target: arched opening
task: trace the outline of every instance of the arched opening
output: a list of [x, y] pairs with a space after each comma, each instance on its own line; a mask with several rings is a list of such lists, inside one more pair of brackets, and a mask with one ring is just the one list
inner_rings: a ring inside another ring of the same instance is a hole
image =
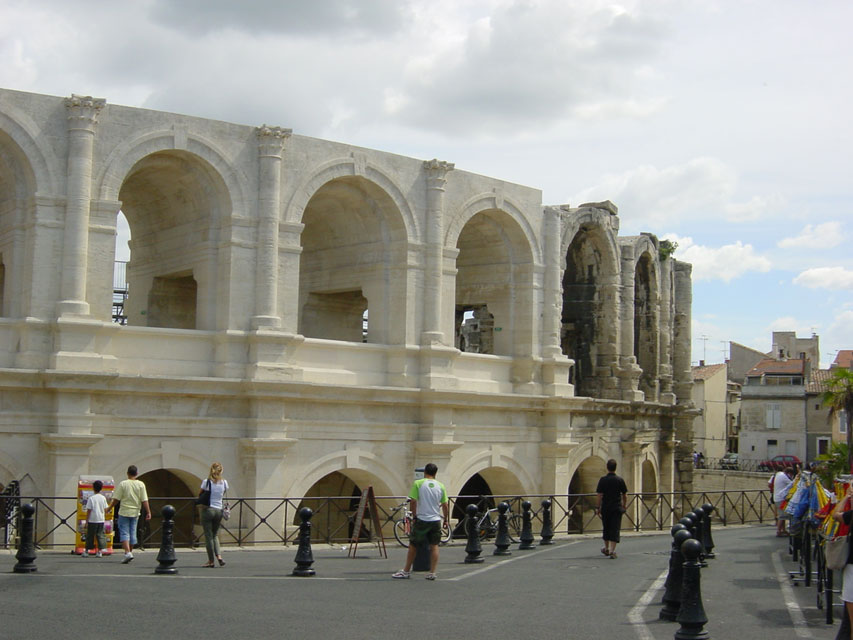
[[303, 229], [301, 235], [302, 252], [300, 256], [299, 332], [307, 337], [356, 342], [396, 344], [404, 340], [405, 314], [398, 311], [405, 308], [405, 291], [395, 274], [406, 264], [401, 255], [405, 245], [405, 230], [400, 213], [390, 196], [374, 183], [359, 177], [342, 177], [326, 183], [312, 196], [302, 216]]
[[[389, 490], [379, 479], [366, 471], [355, 469], [346, 469], [329, 473], [313, 484], [304, 495], [291, 519], [291, 525], [298, 525], [302, 522], [298, 514], [303, 507], [308, 507], [313, 511], [311, 532], [312, 540], [334, 543], [348, 542], [352, 539], [358, 507], [363, 492], [370, 486], [374, 486], [374, 495], [389, 495]], [[379, 520], [383, 527], [383, 537], [387, 540], [393, 536], [392, 524], [385, 524], [386, 518], [384, 514], [389, 513], [392, 506], [388, 501], [377, 502]], [[359, 532], [359, 541], [367, 541], [374, 538], [370, 509], [366, 508]]]
[[218, 239], [220, 221], [230, 214], [231, 202], [223, 180], [205, 161], [191, 153], [180, 151], [162, 151], [147, 156], [135, 164], [122, 184], [119, 196], [130, 230], [130, 253], [127, 271], [126, 321], [128, 325], [212, 330], [216, 328]]
[[532, 332], [532, 317], [526, 312], [532, 308], [531, 293], [531, 279], [532, 253], [528, 242], [517, 222], [504, 211], [493, 209], [477, 213], [464, 226], [457, 240], [458, 256], [456, 260], [456, 329], [455, 344], [465, 346], [465, 351], [506, 356], [518, 355], [531, 348]]
[[654, 465], [650, 460], [645, 460], [642, 464], [642, 491], [644, 497], [649, 496], [654, 497], [657, 492], [657, 476]]
[[647, 400], [657, 400], [659, 383], [658, 368], [659, 354], [657, 324], [657, 290], [656, 275], [650, 254], [646, 252], [642, 254], [636, 265], [634, 283], [634, 355], [642, 371], [639, 383], [639, 390], [643, 391]]
[[46, 292], [36, 292], [25, 286], [22, 279], [31, 268], [23, 266], [29, 237], [33, 228], [31, 219], [35, 211], [33, 200], [36, 189], [34, 176], [26, 156], [14, 140], [6, 132], [0, 131], [0, 317], [19, 317], [27, 315], [44, 315], [48, 308], [38, 309], [33, 307], [33, 299], [55, 300], [58, 293], [58, 281], [56, 291]]
[[130, 255], [129, 243], [130, 239], [130, 227], [122, 211], [118, 211], [116, 226], [115, 259], [114, 266], [112, 310], [112, 321], [123, 326], [127, 324], [126, 302], [128, 294], [127, 267]]
[[[479, 510], [492, 509], [496, 507], [499, 502], [524, 495], [523, 487], [517, 477], [509, 470], [499, 467], [489, 467], [470, 477], [461, 488], [451, 511], [451, 525], [454, 537], [465, 537], [464, 522], [467, 506], [474, 503]], [[520, 513], [520, 505], [514, 505], [514, 512]]]
[[571, 478], [568, 491], [569, 495], [569, 516], [568, 533], [581, 533], [592, 530], [600, 530], [600, 522], [596, 522], [594, 516], [594, 510], [597, 503], [596, 491], [599, 479], [607, 473], [605, 461], [598, 456], [590, 456], [581, 462]]
[[[194, 501], [189, 499], [197, 495], [202, 480], [188, 472], [176, 469], [157, 469], [140, 475], [138, 479], [145, 483], [152, 515], [151, 522], [146, 522], [143, 516], [138, 521], [139, 541], [146, 541], [146, 547], [159, 545], [162, 522], [162, 509], [170, 503], [176, 510], [173, 534], [175, 546], [193, 546], [201, 527], [197, 530], [193, 527], [199, 524], [199, 519]], [[183, 500], [172, 500], [179, 497]]]

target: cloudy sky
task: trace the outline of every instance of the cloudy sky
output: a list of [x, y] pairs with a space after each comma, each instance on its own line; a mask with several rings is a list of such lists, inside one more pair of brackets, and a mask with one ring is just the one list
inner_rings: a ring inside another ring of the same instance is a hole
[[458, 168], [540, 188], [546, 205], [611, 199], [619, 208], [623, 235], [648, 231], [678, 241], [677, 257], [694, 264], [693, 361], [722, 362], [728, 340], [769, 351], [772, 330], [793, 330], [803, 337], [815, 332], [821, 337], [821, 365], [826, 368], [839, 348], [853, 348], [853, 128], [853, 37], [853, 4], [847, 0], [623, 0], [138, 0], [132, 1], [0, 0], [0, 87], [64, 96], [76, 93], [106, 98], [109, 102], [183, 113], [251, 125], [268, 124], [294, 128], [294, 132], [413, 156], [453, 161]]

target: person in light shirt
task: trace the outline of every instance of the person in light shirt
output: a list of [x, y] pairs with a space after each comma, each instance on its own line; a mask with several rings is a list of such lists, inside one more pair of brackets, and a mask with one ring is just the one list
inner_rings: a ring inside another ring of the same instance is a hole
[[788, 535], [786, 527], [787, 518], [780, 506], [787, 496], [789, 490], [793, 482], [794, 473], [792, 467], [787, 467], [783, 470], [776, 473], [773, 480], [773, 491], [774, 505], [776, 513], [777, 537], [783, 537]]

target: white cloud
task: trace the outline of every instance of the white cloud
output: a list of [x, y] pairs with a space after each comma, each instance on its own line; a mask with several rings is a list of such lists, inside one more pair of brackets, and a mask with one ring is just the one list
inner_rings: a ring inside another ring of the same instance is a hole
[[750, 272], [768, 272], [772, 266], [769, 259], [756, 253], [751, 244], [744, 244], [740, 241], [715, 248], [695, 244], [690, 237], [678, 237], [668, 233], [663, 239], [673, 240], [679, 244], [675, 254], [678, 259], [693, 264], [693, 281], [710, 280], [721, 280], [728, 282]]
[[778, 242], [779, 248], [829, 248], [837, 246], [842, 243], [844, 236], [841, 223], [836, 221], [830, 221], [813, 226], [809, 224], [804, 227], [797, 236], [789, 237], [783, 239]]
[[810, 288], [823, 288], [833, 290], [853, 290], [853, 270], [849, 270], [842, 267], [819, 267], [806, 270], [800, 273], [793, 281], [794, 284]]
[[745, 203], [734, 202], [739, 177], [732, 167], [716, 158], [700, 157], [683, 164], [666, 167], [662, 169], [649, 165], [640, 166], [620, 174], [607, 174], [600, 183], [577, 194], [571, 201], [577, 203], [609, 199], [618, 205], [623, 216], [632, 229], [646, 229], [698, 220], [724, 218], [735, 223], [756, 219], [782, 204], [782, 198], [776, 195], [755, 196]]

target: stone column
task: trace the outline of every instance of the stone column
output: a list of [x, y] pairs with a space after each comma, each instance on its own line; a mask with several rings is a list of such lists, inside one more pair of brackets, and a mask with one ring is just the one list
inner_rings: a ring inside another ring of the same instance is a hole
[[689, 490], [692, 485], [693, 464], [692, 459], [693, 425], [695, 414], [692, 403], [691, 331], [692, 284], [691, 279], [692, 265], [674, 260], [673, 267], [675, 279], [674, 296], [673, 367], [674, 389], [678, 406], [684, 408], [674, 418], [675, 439], [680, 443], [676, 446], [675, 459], [681, 490]]
[[632, 401], [643, 401], [644, 393], [638, 390], [639, 379], [642, 372], [638, 365], [634, 350], [635, 333], [634, 329], [635, 299], [635, 250], [633, 245], [624, 244], [620, 246], [621, 268], [621, 293], [619, 306], [620, 342], [619, 368], [622, 388], [622, 399]]
[[423, 163], [426, 174], [427, 189], [426, 230], [425, 236], [426, 244], [423, 305], [423, 328], [421, 339], [422, 345], [444, 344], [446, 339], [441, 330], [441, 322], [442, 302], [441, 297], [443, 244], [444, 234], [443, 215], [445, 187], [448, 173], [454, 169], [454, 164], [434, 159]]
[[660, 401], [665, 404], [675, 404], [675, 396], [672, 390], [672, 353], [671, 349], [672, 321], [672, 259], [668, 257], [660, 261], [660, 292], [659, 337], [659, 363]]
[[560, 275], [561, 257], [560, 253], [561, 241], [561, 213], [558, 207], [544, 207], [543, 240], [545, 267], [543, 277], [542, 362], [542, 378], [543, 394], [570, 397], [574, 395], [574, 385], [569, 383], [569, 374], [574, 362], [562, 353], [561, 340], [562, 312], [562, 289]]
[[[295, 444], [296, 440], [288, 437], [248, 437], [239, 439], [240, 457], [244, 471], [245, 483], [241, 490], [242, 495], [263, 498], [280, 498], [284, 493], [282, 480], [285, 476], [285, 464], [289, 449]], [[267, 521], [274, 530], [289, 532], [294, 525], [284, 519], [287, 510], [283, 508], [275, 509], [277, 501], [253, 501], [247, 506], [252, 508], [243, 510], [241, 525], [246, 532], [258, 526], [260, 517], [267, 517]], [[261, 527], [247, 537], [253, 541], [256, 534], [262, 538], [268, 533]]]
[[57, 315], [89, 315], [89, 305], [86, 299], [86, 277], [88, 265], [88, 241], [94, 138], [98, 115], [105, 104], [105, 100], [73, 95], [65, 100], [68, 117], [68, 146], [66, 204], [62, 262], [61, 300], [57, 305]]
[[253, 329], [266, 328], [277, 328], [281, 326], [281, 319], [277, 309], [279, 224], [281, 201], [281, 174], [282, 156], [286, 139], [291, 136], [292, 130], [264, 125], [256, 129], [259, 153], [259, 178], [257, 252], [257, 264], [255, 294], [255, 314], [252, 318], [251, 325]]

